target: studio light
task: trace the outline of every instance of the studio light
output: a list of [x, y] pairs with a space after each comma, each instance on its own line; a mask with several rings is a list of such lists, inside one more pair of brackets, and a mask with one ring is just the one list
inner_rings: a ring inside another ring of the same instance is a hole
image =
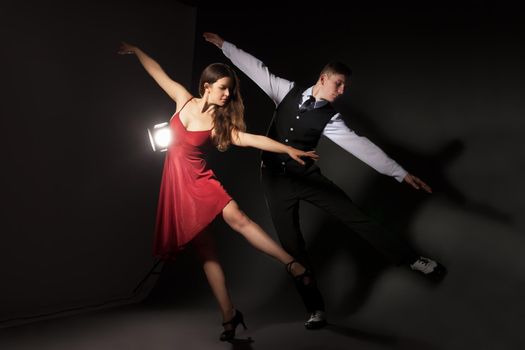
[[169, 145], [171, 141], [171, 131], [167, 122], [164, 122], [159, 124], [154, 125], [153, 128], [148, 128], [148, 133], [153, 151], [158, 152], [163, 152], [167, 150]]

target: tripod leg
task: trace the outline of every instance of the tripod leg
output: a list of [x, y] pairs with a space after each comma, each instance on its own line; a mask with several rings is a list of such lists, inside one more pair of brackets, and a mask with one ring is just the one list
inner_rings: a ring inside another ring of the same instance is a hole
[[162, 261], [161, 259], [156, 259], [156, 260], [153, 266], [148, 273], [139, 283], [135, 288], [133, 291], [133, 294], [137, 292], [137, 291], [153, 273], [157, 267]]

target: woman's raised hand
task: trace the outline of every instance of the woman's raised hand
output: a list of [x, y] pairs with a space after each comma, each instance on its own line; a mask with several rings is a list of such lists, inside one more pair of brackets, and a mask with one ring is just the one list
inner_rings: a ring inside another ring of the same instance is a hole
[[135, 54], [137, 47], [136, 47], [125, 42], [121, 42], [121, 45], [117, 53], [122, 55], [131, 54]]

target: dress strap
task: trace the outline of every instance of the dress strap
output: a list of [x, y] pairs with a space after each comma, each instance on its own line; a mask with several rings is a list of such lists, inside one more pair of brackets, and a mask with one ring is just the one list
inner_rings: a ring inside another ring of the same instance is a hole
[[181, 112], [184, 107], [185, 107], [187, 103], [191, 101], [194, 97], [193, 95], [191, 98], [186, 101], [178, 112], [179, 113]]

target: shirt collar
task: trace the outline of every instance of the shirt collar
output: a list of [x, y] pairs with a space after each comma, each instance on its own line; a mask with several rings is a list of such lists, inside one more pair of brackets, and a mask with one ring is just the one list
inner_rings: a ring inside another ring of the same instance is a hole
[[[313, 90], [313, 86], [310, 87], [303, 91], [302, 96], [301, 104], [305, 102], [311, 95], [312, 97]], [[322, 107], [329, 103], [325, 100], [320, 99], [322, 100], [316, 100], [314, 105], [314, 109]]]

